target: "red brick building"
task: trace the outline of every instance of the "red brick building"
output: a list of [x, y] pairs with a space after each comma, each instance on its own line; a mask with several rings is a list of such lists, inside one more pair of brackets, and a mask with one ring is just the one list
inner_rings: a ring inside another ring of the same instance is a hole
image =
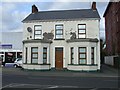
[[118, 2], [109, 2], [109, 3], [103, 17], [105, 17], [105, 24], [106, 38], [106, 52], [108, 56], [113, 56], [120, 55], [120, 1]]

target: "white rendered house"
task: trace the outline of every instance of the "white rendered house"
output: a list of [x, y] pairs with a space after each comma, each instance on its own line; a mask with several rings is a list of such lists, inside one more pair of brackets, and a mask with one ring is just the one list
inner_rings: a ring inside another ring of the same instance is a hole
[[93, 2], [91, 9], [82, 9], [70, 10], [50, 11], [38, 11], [37, 7], [34, 4], [32, 7], [32, 13], [27, 17], [23, 20], [24, 29], [23, 32], [23, 68], [26, 69], [40, 70], [61, 69], [65, 69], [77, 71], [95, 71], [100, 70], [100, 42], [99, 31], [100, 17], [97, 11], [95, 2]]

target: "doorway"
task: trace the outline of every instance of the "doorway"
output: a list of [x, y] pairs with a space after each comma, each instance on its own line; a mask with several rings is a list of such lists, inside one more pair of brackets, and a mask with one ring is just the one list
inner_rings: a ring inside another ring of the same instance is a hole
[[55, 68], [58, 69], [63, 69], [63, 47], [59, 47], [55, 48]]

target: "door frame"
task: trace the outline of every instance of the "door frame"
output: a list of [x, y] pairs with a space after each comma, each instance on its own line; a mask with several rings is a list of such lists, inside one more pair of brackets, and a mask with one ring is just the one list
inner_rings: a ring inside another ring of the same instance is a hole
[[63, 48], [63, 69], [65, 65], [64, 61], [65, 51], [64, 46], [55, 46], [54, 49], [54, 66], [56, 69], [56, 64], [55, 53], [56, 53], [55, 48]]

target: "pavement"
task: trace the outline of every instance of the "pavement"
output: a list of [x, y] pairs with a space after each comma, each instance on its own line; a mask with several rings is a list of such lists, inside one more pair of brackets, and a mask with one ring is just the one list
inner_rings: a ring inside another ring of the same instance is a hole
[[15, 73], [13, 74], [15, 75], [26, 75], [41, 76], [54, 76], [69, 77], [119, 77], [118, 74], [118, 69], [116, 69], [112, 67], [110, 67], [106, 65], [102, 65], [101, 67], [101, 71], [99, 72], [84, 72], [78, 71], [74, 72], [76, 71], [61, 70], [57, 70], [43, 71], [38, 71], [34, 70], [36, 71], [32, 70], [24, 70], [20, 68], [18, 68], [10, 67], [10, 65], [7, 67], [8, 66], [2, 67], [2, 73], [5, 74], [3, 73], [8, 74], [6, 73], [11, 74]]

